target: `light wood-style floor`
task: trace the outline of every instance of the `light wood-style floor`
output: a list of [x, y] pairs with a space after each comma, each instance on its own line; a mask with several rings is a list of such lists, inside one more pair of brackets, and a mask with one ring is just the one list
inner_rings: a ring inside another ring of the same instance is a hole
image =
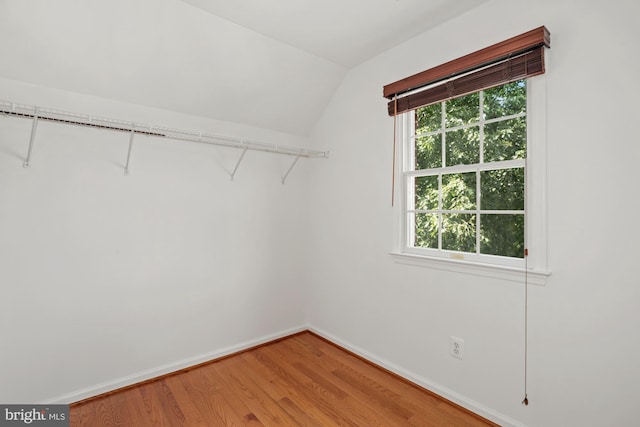
[[304, 332], [276, 342], [182, 372], [71, 406], [70, 421], [71, 426], [267, 426], [453, 426], [457, 427], [495, 425], [397, 377], [353, 355], [309, 332]]

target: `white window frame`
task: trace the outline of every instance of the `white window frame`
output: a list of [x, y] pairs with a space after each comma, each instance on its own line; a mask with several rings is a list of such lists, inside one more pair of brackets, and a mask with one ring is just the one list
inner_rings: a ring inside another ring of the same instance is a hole
[[391, 254], [395, 261], [401, 263], [515, 281], [522, 284], [526, 265], [527, 279], [530, 284], [544, 285], [549, 274], [547, 270], [546, 169], [546, 76], [542, 75], [526, 78], [527, 102], [526, 106], [527, 132], [527, 155], [525, 169], [525, 245], [529, 254], [526, 260], [522, 259], [481, 255], [433, 249], [423, 250], [411, 247], [408, 243], [408, 230], [407, 195], [411, 190], [407, 188], [411, 171], [410, 165], [415, 161], [411, 156], [411, 111], [397, 116], [397, 131], [395, 193], [398, 197], [394, 205], [394, 247]]

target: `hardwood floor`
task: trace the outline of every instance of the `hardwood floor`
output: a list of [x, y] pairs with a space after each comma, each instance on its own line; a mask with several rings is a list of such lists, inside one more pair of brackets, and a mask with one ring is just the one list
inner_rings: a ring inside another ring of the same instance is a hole
[[182, 372], [76, 404], [71, 405], [70, 426], [361, 426], [456, 426], [486, 426], [494, 424], [399, 378], [355, 356], [309, 332], [304, 332], [276, 342]]

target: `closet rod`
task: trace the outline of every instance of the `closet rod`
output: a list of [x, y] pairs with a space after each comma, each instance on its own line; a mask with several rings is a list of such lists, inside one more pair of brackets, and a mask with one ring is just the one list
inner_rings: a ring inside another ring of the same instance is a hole
[[236, 137], [219, 135], [208, 133], [189, 131], [107, 118], [40, 107], [26, 105], [5, 101], [0, 101], [0, 114], [33, 119], [56, 122], [66, 124], [91, 127], [166, 138], [183, 141], [203, 143], [214, 145], [294, 156], [309, 158], [328, 158], [328, 151], [310, 150], [274, 144], [265, 143]]

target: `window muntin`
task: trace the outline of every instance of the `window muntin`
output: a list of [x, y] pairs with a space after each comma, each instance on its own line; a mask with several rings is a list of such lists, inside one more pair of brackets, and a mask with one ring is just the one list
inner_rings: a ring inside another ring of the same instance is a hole
[[503, 265], [521, 266], [525, 248], [525, 165], [527, 153], [527, 86], [524, 79], [424, 107], [404, 113], [407, 126], [405, 137], [404, 199], [405, 209], [405, 252], [434, 256], [467, 259]]

